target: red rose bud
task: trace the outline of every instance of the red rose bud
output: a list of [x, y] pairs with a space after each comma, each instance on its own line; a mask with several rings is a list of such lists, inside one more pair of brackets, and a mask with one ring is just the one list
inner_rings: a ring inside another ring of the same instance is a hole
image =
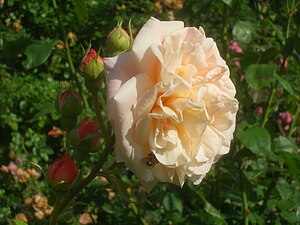
[[102, 59], [94, 49], [91, 49], [85, 56], [82, 61], [80, 68], [80, 69], [82, 72], [84, 77], [87, 79], [95, 80], [103, 74], [104, 68], [103, 61]]
[[56, 108], [57, 110], [62, 116], [67, 117], [76, 117], [81, 113], [82, 109], [82, 101], [79, 96], [71, 86], [70, 86], [68, 90], [64, 92], [59, 94], [56, 101]]
[[48, 171], [48, 178], [51, 184], [56, 186], [62, 184], [67, 184], [67, 187], [71, 186], [72, 184], [75, 180], [78, 174], [78, 170], [77, 167], [68, 154], [65, 154], [64, 156], [55, 160], [50, 167]]
[[115, 56], [120, 54], [126, 51], [130, 48], [131, 40], [131, 39], [127, 32], [121, 27], [122, 23], [121, 21], [110, 33], [107, 37], [106, 42], [106, 46], [109, 52], [110, 56]]
[[100, 139], [97, 133], [99, 129], [98, 125], [93, 121], [88, 118], [84, 118], [79, 125], [76, 131], [72, 131], [71, 134], [71, 142], [73, 146], [79, 150], [87, 151], [90, 152], [94, 152], [98, 150], [99, 148], [100, 143]]
[[84, 118], [81, 122], [79, 126], [77, 131], [78, 133], [78, 135], [81, 140], [85, 138], [88, 134], [97, 132], [99, 129], [97, 124], [89, 119], [90, 118]]
[[265, 2], [261, 1], [259, 3], [259, 9], [262, 13], [266, 13], [267, 10], [267, 6]]

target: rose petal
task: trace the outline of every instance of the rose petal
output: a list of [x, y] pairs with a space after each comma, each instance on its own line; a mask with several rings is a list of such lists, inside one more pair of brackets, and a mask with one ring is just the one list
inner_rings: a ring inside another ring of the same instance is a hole
[[159, 64], [157, 59], [150, 48], [150, 46], [154, 44], [157, 45], [161, 45], [165, 37], [176, 30], [183, 28], [184, 24], [181, 21], [163, 22], [151, 17], [141, 29], [136, 37], [132, 47], [132, 50], [136, 56], [139, 62], [140, 63], [136, 65], [139, 67], [140, 71], [149, 75], [153, 82], [157, 82], [157, 76], [159, 73]]
[[114, 121], [116, 140], [116, 156], [118, 161], [121, 161], [131, 156], [132, 152], [131, 140], [129, 138], [132, 134], [133, 113], [134, 107], [140, 95], [151, 87], [151, 81], [147, 75], [143, 74], [138, 75], [133, 77], [121, 86], [121, 87], [114, 96], [111, 102], [111, 107], [110, 116]]
[[[133, 66], [128, 66], [130, 65], [134, 65], [137, 63], [134, 54], [131, 52], [126, 52], [126, 53], [110, 58], [104, 58], [104, 64], [106, 77], [107, 89], [107, 93], [108, 111], [111, 111], [110, 110], [110, 102], [115, 94], [124, 83], [132, 77], [138, 73], [137, 67]], [[110, 116], [110, 112], [108, 114], [109, 118], [111, 118]]]
[[154, 43], [161, 44], [164, 40], [166, 36], [175, 31], [184, 27], [184, 23], [180, 21], [167, 21], [169, 22], [160, 21], [153, 17], [151, 17], [145, 24], [141, 29], [136, 37], [133, 45], [132, 48], [135, 53], [137, 57], [138, 61], [142, 61], [143, 58], [148, 58], [145, 55], [148, 48]]

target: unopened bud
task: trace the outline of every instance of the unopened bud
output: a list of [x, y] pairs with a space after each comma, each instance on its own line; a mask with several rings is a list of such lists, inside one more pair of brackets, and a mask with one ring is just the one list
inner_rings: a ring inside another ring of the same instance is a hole
[[131, 39], [127, 32], [121, 27], [122, 23], [119, 23], [110, 33], [107, 37], [106, 42], [106, 46], [109, 52], [110, 56], [115, 56], [120, 54], [130, 49]]
[[103, 74], [104, 68], [103, 61], [101, 57], [100, 57], [94, 49], [90, 49], [83, 59], [81, 64], [80, 69], [85, 79], [95, 80]]
[[261, 1], [259, 3], [259, 9], [262, 13], [266, 13], [267, 10], [267, 6], [265, 2]]
[[76, 164], [71, 160], [69, 155], [65, 154], [64, 156], [55, 160], [50, 167], [48, 171], [48, 179], [52, 186], [60, 188], [58, 189], [64, 189], [70, 187], [75, 180], [78, 174], [78, 170]]
[[81, 113], [82, 109], [82, 101], [79, 96], [71, 86], [70, 87], [67, 91], [59, 94], [56, 100], [56, 104], [55, 105], [57, 110], [62, 116], [67, 117], [76, 117]]
[[72, 131], [71, 134], [71, 141], [72, 145], [80, 151], [82, 150], [88, 152], [94, 152], [98, 150], [99, 148], [100, 143], [100, 139], [98, 134], [99, 128], [96, 122], [93, 121], [88, 118], [84, 118], [79, 125], [77, 129]]

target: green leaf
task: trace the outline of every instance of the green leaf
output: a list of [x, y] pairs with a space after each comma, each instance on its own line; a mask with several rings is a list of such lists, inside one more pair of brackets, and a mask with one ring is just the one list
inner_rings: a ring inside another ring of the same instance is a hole
[[267, 63], [271, 60], [272, 60], [277, 57], [280, 53], [280, 50], [279, 49], [275, 47], [272, 47], [268, 49], [261, 54], [260, 58], [260, 62], [263, 63]]
[[252, 152], [257, 155], [265, 157], [269, 156], [271, 152], [271, 137], [268, 131], [265, 129], [261, 127], [256, 126], [243, 131], [241, 131], [237, 133], [237, 137], [242, 144], [246, 147]]
[[25, 52], [26, 57], [27, 55], [27, 60], [23, 63], [25, 63], [25, 67], [28, 69], [36, 67], [42, 64], [47, 60], [50, 55], [52, 51], [52, 46], [53, 48], [54, 43], [50, 41], [45, 41], [43, 42], [37, 43], [29, 45], [26, 49]]
[[275, 65], [277, 64], [253, 64], [249, 66], [248, 66], [245, 72], [245, 78], [250, 87], [257, 90], [267, 86], [273, 81], [276, 71], [277, 66]]
[[233, 2], [233, 0], [222, 0], [223, 2], [231, 8], [232, 8]]
[[276, 73], [275, 72], [275, 77], [277, 80], [289, 94], [294, 95], [294, 92], [292, 87], [290, 83], [286, 80]]
[[54, 104], [51, 102], [44, 102], [43, 104], [42, 102], [39, 108], [39, 111], [35, 114], [34, 115], [32, 119], [30, 119], [31, 124], [32, 123], [39, 119], [42, 116], [48, 115], [52, 113], [56, 112], [56, 110]]
[[283, 42], [285, 41], [285, 38], [282, 31], [281, 26], [277, 25], [274, 24], [271, 19], [267, 18], [265, 18], [265, 19], [261, 21], [262, 27], [264, 29], [268, 29], [272, 28], [273, 31], [277, 36], [280, 41]]
[[298, 215], [297, 215], [293, 212], [286, 211], [282, 211], [280, 214], [280, 216], [284, 218], [287, 222], [288, 221], [289, 224], [297, 224], [298, 221], [299, 223], [299, 220]]
[[227, 224], [221, 213], [207, 201], [205, 203], [204, 209], [206, 213], [207, 213], [219, 221], [218, 225], [219, 224]]
[[199, 197], [201, 198], [204, 203], [204, 211], [208, 214], [214, 218], [215, 222], [218, 221], [216, 224], [223, 224], [221, 225], [225, 224], [226, 225], [227, 223], [222, 214], [212, 205], [208, 202], [203, 193], [198, 193]]
[[[284, 179], [283, 178], [279, 178], [276, 185], [276, 189], [279, 193], [282, 200], [287, 200], [291, 198], [292, 196], [291, 188], [289, 183]], [[290, 207], [287, 207], [284, 209], [288, 208]], [[282, 207], [281, 209], [283, 209]]]
[[299, 168], [300, 162], [300, 157], [298, 151], [297, 153], [293, 153], [283, 152], [281, 154], [281, 158], [283, 161], [287, 166], [289, 171], [294, 177], [299, 178], [300, 172], [300, 166]]
[[167, 212], [175, 211], [179, 211], [181, 214], [183, 209], [183, 204], [181, 200], [173, 193], [169, 194], [167, 194], [163, 199], [162, 203]]
[[238, 21], [234, 26], [232, 32], [234, 41], [235, 40], [241, 44], [248, 44], [253, 40], [256, 35], [256, 25], [252, 23], [244, 21]]
[[23, 221], [15, 219], [8, 219], [8, 221], [9, 225], [27, 225], [27, 223], [23, 222]]
[[83, 0], [75, 0], [74, 3], [74, 8], [75, 8], [74, 10], [77, 16], [79, 24], [81, 25], [85, 24], [85, 23], [88, 19], [88, 14], [87, 1]]
[[4, 37], [3, 44], [3, 48], [1, 53], [0, 58], [7, 58], [9, 59], [17, 57], [19, 54], [23, 54], [28, 45], [30, 45], [32, 42], [33, 41], [28, 38], [20, 35], [12, 34], [6, 34]]
[[278, 152], [283, 152], [294, 153], [296, 152], [298, 148], [297, 145], [293, 139], [286, 137], [282, 136], [278, 136], [280, 137], [274, 139], [275, 151]]

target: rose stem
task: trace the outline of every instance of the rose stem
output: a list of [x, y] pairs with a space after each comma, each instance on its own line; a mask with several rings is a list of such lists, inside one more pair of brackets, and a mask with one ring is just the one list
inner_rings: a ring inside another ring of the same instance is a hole
[[113, 150], [113, 146], [105, 148], [102, 154], [100, 159], [86, 178], [79, 183], [75, 188], [70, 190], [70, 191], [63, 200], [58, 203], [54, 209], [50, 219], [50, 225], [55, 225], [57, 221], [57, 219], [59, 215], [62, 211], [75, 196], [84, 188], [97, 176], [105, 161], [107, 157]]
[[92, 97], [95, 110], [97, 118], [97, 121], [99, 125], [101, 130], [105, 135], [105, 136], [108, 140], [110, 137], [110, 136], [107, 131], [106, 126], [103, 121], [102, 116], [102, 114], [100, 106], [97, 92], [92, 92]]
[[53, 6], [55, 10], [56, 15], [59, 25], [60, 30], [62, 35], [64, 39], [64, 43], [66, 50], [67, 57], [68, 63], [70, 67], [71, 72], [75, 81], [77, 88], [78, 86], [79, 93], [83, 101], [85, 107], [89, 112], [90, 110], [89, 106], [87, 100], [87, 99], [83, 91], [82, 85], [81, 84], [76, 74], [75, 68], [73, 62], [69, 46], [66, 33], [61, 21], [59, 12], [56, 0], [52, 0]]
[[268, 101], [268, 104], [264, 117], [261, 127], [263, 127], [264, 128], [269, 118], [270, 110], [274, 96], [276, 92], [275, 88], [272, 88], [272, 91]]
[[248, 219], [249, 211], [247, 199], [247, 196], [245, 191], [244, 182], [244, 176], [242, 170], [242, 164], [239, 169], [240, 181], [240, 185], [242, 201], [243, 217], [244, 223], [242, 224], [247, 225], [249, 224], [249, 217]]

